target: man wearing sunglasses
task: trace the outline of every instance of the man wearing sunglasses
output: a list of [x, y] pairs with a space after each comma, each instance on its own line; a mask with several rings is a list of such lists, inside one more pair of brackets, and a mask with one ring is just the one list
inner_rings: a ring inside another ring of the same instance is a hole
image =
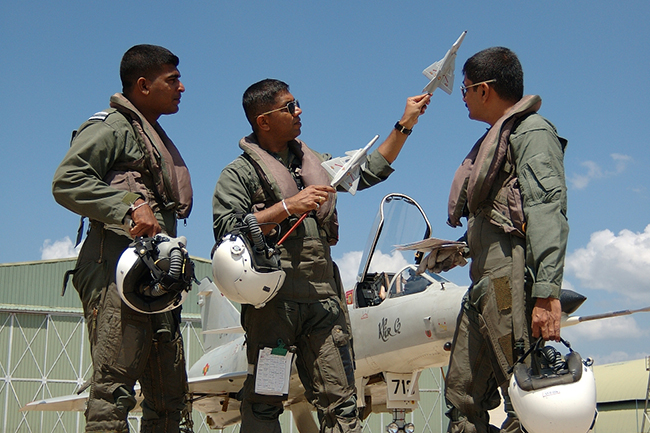
[[[268, 79], [251, 85], [243, 94], [243, 108], [254, 132], [241, 139], [239, 144], [244, 153], [223, 170], [217, 183], [213, 198], [214, 235], [217, 242], [234, 228], [236, 212], [254, 213], [264, 232], [271, 235], [286, 234], [303, 213], [310, 214], [280, 245], [282, 269], [287, 273], [282, 288], [263, 308], [257, 309], [250, 305], [242, 305], [242, 323], [247, 335], [249, 374], [241, 393], [242, 433], [280, 432], [278, 417], [282, 413], [285, 396], [262, 395], [255, 392], [256, 366], [260, 350], [265, 347], [275, 348], [280, 343], [295, 350], [297, 356], [296, 363], [308, 400], [317, 408], [322, 432], [361, 432], [361, 425], [358, 417], [349, 324], [343, 290], [338, 270], [330, 255], [330, 246], [338, 242], [338, 226], [336, 210], [336, 192], [330, 185], [329, 175], [320, 165], [328, 156], [311, 150], [300, 139], [302, 109], [284, 82]], [[360, 179], [358, 188], [363, 189], [385, 180], [393, 170], [390, 165], [398, 155], [412, 129], [430, 101], [430, 95], [426, 94], [409, 98], [403, 115], [385, 141], [369, 157]]]
[[463, 67], [464, 79], [461, 91], [471, 119], [486, 122], [491, 128], [476, 143], [455, 175], [449, 199], [449, 224], [453, 227], [461, 226], [460, 218], [467, 217], [467, 238], [471, 260], [470, 275], [472, 283], [464, 299], [453, 342], [445, 393], [450, 421], [448, 432], [492, 432], [500, 430], [489, 424], [488, 411], [500, 405], [499, 388], [504, 396], [507, 418], [501, 426], [501, 432], [522, 432], [520, 423], [509, 402], [507, 391], [512, 364], [530, 345], [533, 338], [559, 341], [561, 308], [559, 299], [568, 234], [567, 199], [563, 161], [566, 140], [558, 136], [554, 126], [537, 113], [542, 103], [538, 95], [523, 95], [523, 71], [516, 55], [508, 48], [494, 47], [482, 51], [469, 58]]

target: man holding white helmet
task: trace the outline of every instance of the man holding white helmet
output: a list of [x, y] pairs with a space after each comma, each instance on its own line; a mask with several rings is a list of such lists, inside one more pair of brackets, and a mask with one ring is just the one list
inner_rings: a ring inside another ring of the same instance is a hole
[[[286, 84], [278, 80], [267, 79], [251, 85], [244, 93], [243, 106], [254, 133], [241, 139], [239, 144], [244, 153], [222, 171], [213, 196], [214, 239], [219, 243], [237, 224], [236, 213], [253, 213], [265, 233], [277, 234], [277, 225], [285, 235], [303, 213], [309, 214], [286, 239], [280, 247], [282, 269], [287, 275], [278, 293], [260, 309], [250, 305], [242, 305], [242, 323], [247, 335], [249, 374], [241, 394], [242, 433], [280, 432], [279, 418], [286, 395], [267, 395], [256, 391], [255, 385], [260, 373], [256, 367], [265, 349], [283, 346], [297, 352], [296, 364], [305, 389], [306, 398], [317, 407], [322, 432], [361, 432], [357, 410], [354, 375], [346, 306], [338, 272], [330, 254], [330, 246], [338, 242], [338, 225], [336, 211], [336, 195], [327, 173], [320, 165], [327, 157], [310, 149], [300, 139], [302, 110]], [[393, 170], [390, 165], [395, 160], [417, 120], [429, 104], [430, 96], [425, 94], [409, 98], [404, 114], [388, 137], [370, 157], [360, 179], [359, 190], [385, 180]]]
[[596, 383], [591, 366], [593, 362], [591, 359], [583, 360], [578, 353], [572, 350], [568, 342], [561, 340], [571, 351], [563, 358], [559, 351], [550, 345], [542, 347], [541, 338], [530, 350], [531, 362], [535, 367], [536, 373], [520, 359], [515, 365], [508, 389], [508, 394], [519, 420], [527, 433], [585, 433], [593, 427], [597, 413]]
[[55, 200], [68, 209], [90, 219], [90, 228], [73, 271], [73, 283], [81, 298], [89, 334], [93, 371], [86, 413], [86, 431], [129, 432], [127, 414], [135, 406], [134, 383], [139, 380], [143, 394], [141, 432], [178, 433], [187, 398], [187, 378], [180, 328], [180, 308], [157, 314], [146, 314], [132, 309], [123, 302], [116, 287], [116, 268], [118, 260], [135, 237], [152, 237], [162, 232], [171, 237], [176, 236], [177, 219], [188, 217], [192, 206], [192, 188], [188, 170], [177, 149], [158, 123], [160, 115], [177, 113], [184, 89], [177, 66], [180, 59], [165, 48], [151, 45], [135, 45], [124, 54], [119, 68], [124, 91], [111, 96], [109, 109], [96, 113], [76, 131], [69, 150], [55, 173], [52, 187]]
[[487, 123], [491, 127], [476, 143], [456, 172], [450, 192], [448, 222], [452, 227], [461, 226], [461, 218], [467, 218], [467, 241], [471, 258], [470, 275], [472, 283], [464, 297], [453, 340], [445, 390], [450, 421], [448, 432], [522, 432], [519, 420], [506, 398], [507, 417], [500, 430], [490, 425], [488, 411], [497, 407], [500, 401], [499, 390], [507, 397], [509, 371], [517, 357], [528, 348], [533, 337], [559, 341], [561, 312], [560, 295], [568, 233], [566, 188], [563, 161], [567, 141], [559, 136], [554, 126], [537, 113], [542, 99], [536, 95], [524, 95], [523, 69], [515, 53], [505, 47], [492, 47], [479, 52], [468, 59], [463, 68], [464, 78], [461, 91], [471, 119]]

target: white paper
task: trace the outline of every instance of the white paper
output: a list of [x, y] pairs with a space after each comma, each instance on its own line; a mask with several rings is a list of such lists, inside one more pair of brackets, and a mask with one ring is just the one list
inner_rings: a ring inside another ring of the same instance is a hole
[[258, 359], [255, 386], [255, 393], [263, 395], [284, 395], [288, 394], [292, 363], [293, 357], [293, 353], [288, 351], [286, 355], [276, 355], [272, 354], [272, 348], [268, 347], [260, 350]]

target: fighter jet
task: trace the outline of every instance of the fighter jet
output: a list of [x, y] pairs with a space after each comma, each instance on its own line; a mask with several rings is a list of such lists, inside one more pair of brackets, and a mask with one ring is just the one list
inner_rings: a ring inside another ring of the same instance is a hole
[[430, 80], [422, 92], [433, 93], [436, 88], [440, 87], [442, 90], [451, 95], [454, 81], [454, 73], [456, 54], [467, 32], [468, 31], [464, 31], [443, 58], [423, 70], [423, 74]]
[[[352, 325], [356, 367], [355, 374], [360, 412], [364, 418], [372, 412], [390, 412], [397, 427], [405, 427], [405, 413], [417, 407], [419, 398], [418, 377], [426, 368], [447, 366], [458, 312], [466, 289], [427, 270], [418, 275], [418, 265], [423, 259], [424, 252], [397, 250], [396, 245], [405, 245], [431, 237], [431, 226], [424, 212], [417, 202], [406, 195], [394, 193], [383, 197], [362, 257], [356, 283], [345, 295]], [[207, 424], [216, 430], [240, 422], [239, 403], [236, 397], [248, 373], [245, 341], [238, 310], [207, 277], [199, 286], [199, 300], [204, 338], [204, 355], [188, 369], [188, 376], [193, 408], [205, 414]], [[319, 431], [312, 414], [313, 408], [304, 395], [304, 390], [294, 366], [291, 374], [286, 408], [290, 410], [300, 433], [315, 433]], [[86, 393], [28, 403], [22, 410], [85, 410]], [[563, 326], [591, 319], [571, 316], [587, 298], [576, 293], [563, 290], [561, 298], [563, 313]], [[143, 398], [137, 390], [136, 396], [139, 402]]]
[[380, 136], [377, 135], [365, 146], [361, 149], [346, 152], [346, 156], [342, 157], [333, 158], [320, 164], [329, 174], [332, 179], [331, 186], [335, 188], [340, 186], [353, 195], [356, 193], [359, 180], [360, 172], [362, 165], [367, 161], [367, 153], [370, 148], [377, 140]]

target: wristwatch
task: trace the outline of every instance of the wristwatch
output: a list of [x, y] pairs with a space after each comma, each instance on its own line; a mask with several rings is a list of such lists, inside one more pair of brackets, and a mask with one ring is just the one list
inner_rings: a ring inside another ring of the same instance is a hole
[[412, 129], [409, 129], [400, 124], [398, 120], [394, 126], [395, 129], [400, 132], [408, 136], [409, 135], [412, 133]]

